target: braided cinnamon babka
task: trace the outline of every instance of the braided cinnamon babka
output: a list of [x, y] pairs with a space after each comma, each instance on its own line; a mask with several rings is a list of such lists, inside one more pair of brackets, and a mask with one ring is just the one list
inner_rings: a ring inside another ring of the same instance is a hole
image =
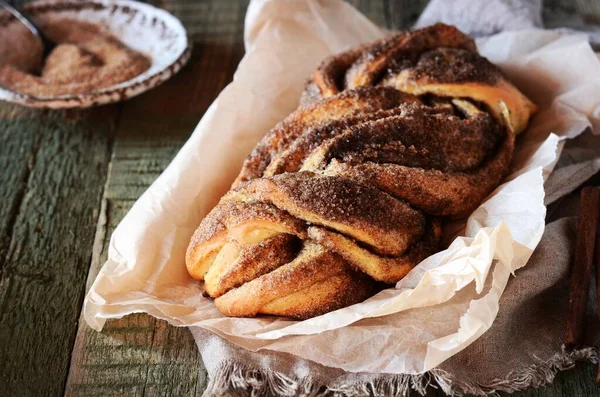
[[201, 223], [191, 240], [186, 257], [187, 270], [195, 279], [204, 280], [206, 293], [215, 299], [216, 308], [228, 316], [253, 316], [260, 313], [298, 318], [307, 318], [362, 301], [384, 286], [397, 282], [422, 260], [437, 251], [443, 217], [468, 216], [499, 183], [509, 171], [516, 135], [524, 129], [536, 106], [517, 90], [496, 67], [478, 54], [473, 40], [451, 26], [439, 24], [421, 30], [397, 33], [370, 45], [333, 56], [323, 62], [308, 83], [299, 108], [265, 135], [247, 159], [233, 187]]

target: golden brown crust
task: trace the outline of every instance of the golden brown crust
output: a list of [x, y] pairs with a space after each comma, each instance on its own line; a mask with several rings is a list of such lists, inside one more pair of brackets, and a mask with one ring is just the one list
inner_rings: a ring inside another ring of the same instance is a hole
[[394, 198], [378, 189], [346, 178], [322, 176], [307, 172], [287, 173], [273, 177], [256, 179], [228, 193], [224, 198], [246, 201], [268, 203], [289, 214], [310, 224], [319, 225], [347, 235], [384, 255], [400, 255], [423, 234], [425, 222], [424, 216], [403, 202]]
[[346, 267], [342, 272], [336, 274], [325, 280], [317, 282], [306, 288], [288, 295], [284, 293], [282, 297], [273, 300], [262, 307], [259, 313], [302, 319], [310, 318], [360, 302], [371, 296], [376, 289], [376, 285], [370, 278], [359, 272], [354, 271]]
[[529, 118], [538, 108], [508, 81], [499, 69], [477, 53], [475, 44], [472, 38], [464, 34], [454, 27], [439, 23], [425, 28], [409, 32], [400, 32], [361, 48], [362, 54], [354, 58], [345, 53], [333, 56], [324, 61], [307, 85], [307, 97], [313, 102], [330, 97], [346, 90], [370, 86], [391, 86], [403, 92], [419, 96], [427, 94], [453, 98], [468, 98], [485, 104], [496, 119], [501, 117], [501, 101], [508, 109], [509, 123], [517, 135], [528, 125]]
[[332, 251], [337, 253], [356, 269], [370, 276], [375, 280], [390, 284], [400, 280], [418, 263], [430, 255], [436, 250], [441, 234], [441, 222], [436, 217], [427, 222], [426, 229], [421, 239], [405, 254], [393, 257], [379, 256], [360, 246], [353, 240], [341, 234], [335, 233], [319, 227], [309, 227], [308, 232], [310, 238]]
[[[338, 87], [341, 86], [344, 79], [346, 70], [351, 67], [362, 54], [364, 46], [338, 54], [334, 57], [330, 57], [323, 61], [313, 75], [314, 87], [317, 91], [313, 91], [320, 96], [327, 97], [335, 95], [340, 92]], [[310, 95], [313, 87], [306, 90], [305, 97], [301, 100], [301, 104], [304, 105], [318, 101], [318, 97]]]
[[[365, 278], [354, 274], [340, 257], [319, 245], [308, 242], [294, 260], [269, 273], [263, 275], [215, 299], [215, 303], [220, 311], [229, 316], [244, 316], [255, 315], [259, 313], [279, 315], [298, 318], [305, 318], [364, 300], [371, 292], [374, 283]], [[357, 294], [349, 294], [339, 290], [342, 285], [348, 286]], [[288, 303], [282, 305], [280, 299], [287, 299]], [[357, 288], [364, 284], [364, 288]]]
[[431, 50], [441, 48], [458, 48], [476, 52], [476, 47], [473, 39], [469, 36], [463, 34], [455, 27], [442, 24], [437, 24], [418, 30], [398, 33], [374, 43], [366, 48], [362, 54], [348, 70], [346, 74], [345, 85], [349, 89], [367, 85], [373, 85], [385, 70], [395, 61], [399, 59], [406, 59], [412, 56]]
[[345, 92], [334, 98], [303, 108], [299, 108], [270, 131], [258, 144], [246, 160], [240, 173], [233, 185], [234, 187], [242, 182], [262, 176], [266, 168], [274, 157], [287, 149], [292, 142], [304, 134], [307, 129], [327, 123], [331, 123], [351, 117], [355, 118], [378, 110], [396, 108], [399, 104], [409, 101], [417, 101], [415, 97], [404, 94], [395, 89], [386, 87], [379, 87], [375, 89], [362, 89]]
[[253, 244], [281, 233], [289, 234], [301, 238], [306, 238], [306, 227], [304, 222], [275, 207], [262, 203], [247, 203], [239, 201], [233, 201], [221, 200], [217, 207], [204, 219], [192, 237], [186, 253], [186, 261], [187, 269], [191, 276], [197, 279], [202, 280], [219, 253], [228, 240], [235, 239], [240, 240], [242, 244]]
[[298, 318], [307, 318], [362, 301], [373, 294], [382, 283], [394, 284], [424, 259], [438, 250], [442, 217], [464, 216], [474, 210], [508, 173], [514, 149], [516, 131], [523, 130], [535, 106], [504, 78], [496, 67], [477, 54], [473, 40], [452, 27], [440, 24], [413, 32], [403, 32], [325, 60], [309, 81], [300, 107], [268, 133], [249, 156], [233, 186], [200, 225], [187, 249], [186, 262], [190, 275], [205, 282], [206, 290], [222, 313], [231, 316], [275, 315]]
[[464, 119], [452, 115], [435, 113], [425, 106], [416, 104], [403, 104], [397, 109], [402, 110], [399, 114], [376, 120], [371, 120], [351, 127], [324, 143], [306, 160], [304, 169], [322, 170], [334, 159], [349, 164], [361, 164], [367, 162], [404, 165], [426, 169], [435, 169], [446, 171], [468, 172], [477, 169], [485, 159], [496, 147], [505, 134], [503, 129], [487, 113], [479, 112]]
[[290, 234], [278, 233], [257, 243], [243, 245], [236, 241], [229, 242], [227, 247], [222, 248], [219, 255], [204, 277], [206, 289], [210, 296], [219, 297], [226, 292], [273, 270], [293, 260], [298, 253], [299, 240]]

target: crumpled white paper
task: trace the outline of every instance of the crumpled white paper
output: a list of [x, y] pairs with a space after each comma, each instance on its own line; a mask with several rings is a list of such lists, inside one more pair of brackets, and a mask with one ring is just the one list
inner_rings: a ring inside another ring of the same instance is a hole
[[231, 342], [252, 350], [266, 349], [294, 354], [321, 364], [355, 372], [418, 373], [427, 371], [470, 344], [490, 327], [498, 311], [499, 300], [512, 273], [525, 265], [543, 234], [545, 215], [543, 181], [551, 172], [564, 139], [574, 137], [590, 125], [600, 130], [600, 63], [583, 36], [566, 36], [538, 30], [504, 33], [477, 42], [481, 53], [500, 66], [516, 85], [541, 107], [526, 133], [519, 137], [511, 176], [465, 221], [445, 225], [444, 233], [450, 247], [424, 260], [392, 289], [385, 290], [362, 303], [301, 322], [276, 318], [235, 319], [222, 316], [210, 300], [201, 296], [199, 284], [188, 276], [183, 259], [191, 234], [235, 178], [243, 160], [258, 140], [273, 126], [295, 108], [307, 77], [324, 57], [382, 36], [382, 31], [349, 5], [337, 0], [254, 0], [248, 9], [245, 32], [246, 53], [235, 74], [233, 82], [219, 95], [173, 162], [136, 203], [112, 235], [108, 259], [85, 299], [84, 316], [90, 327], [100, 331], [107, 318], [116, 318], [135, 312], [145, 312], [178, 326], [199, 326], [215, 332]]

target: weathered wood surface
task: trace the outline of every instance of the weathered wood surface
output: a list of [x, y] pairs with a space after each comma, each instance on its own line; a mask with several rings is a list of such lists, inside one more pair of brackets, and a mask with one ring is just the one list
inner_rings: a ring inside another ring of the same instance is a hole
[[[105, 260], [110, 235], [132, 204], [166, 167], [193, 130], [199, 119], [218, 94], [230, 80], [243, 53], [242, 33], [246, 4], [238, 2], [224, 2], [214, 1], [207, 3], [165, 3], [166, 8], [181, 17], [195, 40], [195, 45], [190, 63], [174, 78], [159, 88], [132, 100], [124, 105], [116, 135], [98, 228], [95, 251], [102, 251], [92, 262], [88, 279], [88, 289]], [[79, 324], [66, 390], [68, 396], [101, 396], [115, 394], [131, 396], [156, 395], [191, 396], [201, 395], [206, 385], [206, 375], [194, 341], [188, 329], [173, 327], [142, 313], [117, 320], [108, 321], [102, 333], [92, 331], [82, 319]], [[214, 21], [221, 21], [217, 27]]]
[[0, 197], [2, 204], [0, 282], [0, 395], [58, 395], [62, 393], [70, 358], [89, 265], [99, 205], [103, 190], [116, 118], [116, 107], [108, 107], [82, 112], [50, 112], [24, 111], [3, 104], [4, 111], [0, 120], [0, 161], [2, 180], [0, 184]]
[[[243, 53], [242, 30], [247, 1], [227, 0], [154, 0], [154, 4], [165, 8], [182, 19], [195, 43], [192, 60], [181, 73], [159, 88], [122, 104], [84, 111], [57, 112], [29, 110], [3, 103], [0, 107], [0, 396], [96, 396], [117, 395], [134, 396], [155, 395], [194, 396], [202, 394], [207, 380], [194, 342], [188, 329], [174, 327], [144, 314], [108, 321], [102, 333], [93, 332], [79, 317], [84, 294], [91, 284], [105, 259], [110, 234], [134, 202], [168, 164], [185, 141], [208, 106], [229, 81]], [[351, 2], [376, 23], [389, 28], [405, 27], [414, 21], [427, 1], [389, 0], [352, 0]], [[559, 374], [553, 386], [516, 394], [520, 396], [583, 396], [600, 395], [594, 385], [595, 369], [593, 365], [581, 365], [576, 369]], [[428, 396], [443, 395], [437, 389], [430, 389]]]

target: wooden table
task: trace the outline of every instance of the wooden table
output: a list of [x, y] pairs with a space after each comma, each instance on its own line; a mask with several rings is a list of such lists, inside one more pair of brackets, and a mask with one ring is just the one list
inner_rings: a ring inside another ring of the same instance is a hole
[[[81, 318], [82, 300], [106, 257], [107, 244], [113, 230], [135, 201], [166, 167], [186, 140], [209, 105], [230, 80], [243, 53], [243, 23], [247, 2], [232, 0], [187, 1], [163, 0], [156, 3], [180, 17], [195, 42], [192, 60], [179, 74], [162, 86], [127, 102], [87, 110], [52, 111], [34, 110], [0, 102], [0, 396], [99, 396], [110, 395], [189, 396], [202, 395], [207, 377], [190, 332], [184, 328], [176, 328], [145, 314], [132, 315], [119, 320], [108, 321], [102, 333], [93, 332]], [[426, 1], [354, 0], [353, 4], [379, 25], [394, 28], [407, 26], [414, 21]], [[595, 367], [581, 364], [577, 369], [562, 373], [551, 387], [516, 394], [520, 396], [583, 396], [600, 395], [594, 385]], [[434, 388], [428, 395], [440, 394]]]

